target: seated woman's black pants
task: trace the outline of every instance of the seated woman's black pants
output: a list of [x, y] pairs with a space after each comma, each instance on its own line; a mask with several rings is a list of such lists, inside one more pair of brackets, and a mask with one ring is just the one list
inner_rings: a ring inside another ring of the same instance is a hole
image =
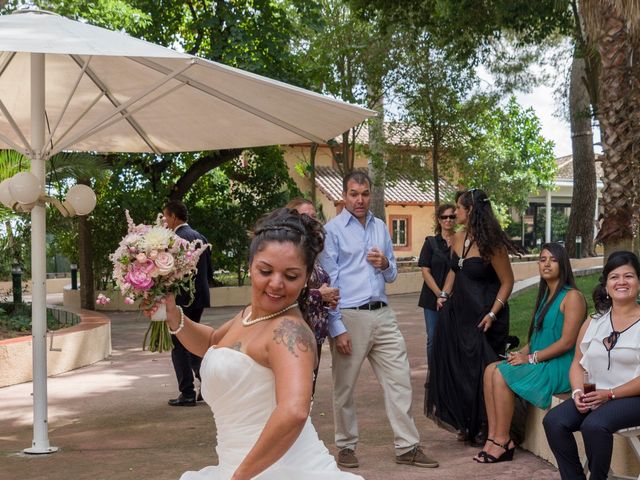
[[629, 397], [608, 401], [599, 407], [584, 414], [578, 411], [573, 400], [569, 399], [548, 412], [543, 421], [544, 428], [549, 445], [557, 461], [562, 480], [582, 480], [586, 479], [579, 457], [576, 442], [572, 432], [581, 431], [584, 442], [590, 474], [590, 480], [606, 480], [611, 462], [613, 443], [613, 434], [618, 430], [631, 427], [640, 426], [640, 397]]

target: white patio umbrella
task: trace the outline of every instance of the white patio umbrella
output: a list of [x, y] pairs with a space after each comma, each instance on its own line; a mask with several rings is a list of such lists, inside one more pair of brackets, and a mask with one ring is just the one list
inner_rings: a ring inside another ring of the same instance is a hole
[[[31, 158], [31, 172], [44, 184], [45, 161], [62, 150], [105, 152], [177, 152], [239, 148], [310, 141], [325, 142], [376, 113], [375, 112], [263, 77], [136, 39], [124, 34], [96, 27], [46, 12], [30, 10], [0, 17], [0, 148], [12, 148]], [[32, 313], [34, 414], [32, 447], [24, 450], [29, 453], [49, 453], [57, 449], [49, 444], [47, 424], [47, 375], [46, 338], [45, 205], [39, 202], [32, 210]]]

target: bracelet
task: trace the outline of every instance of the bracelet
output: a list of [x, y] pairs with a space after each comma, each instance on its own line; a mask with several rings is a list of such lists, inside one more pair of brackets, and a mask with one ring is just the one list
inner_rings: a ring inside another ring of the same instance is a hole
[[487, 315], [491, 317], [493, 321], [496, 321], [497, 319], [496, 315], [491, 311], [489, 311]]
[[575, 397], [578, 392], [583, 393], [583, 390], [579, 388], [575, 389], [574, 389], [571, 395], [571, 398], [575, 400]]
[[608, 397], [609, 400], [612, 400], [616, 398], [615, 394], [613, 393], [613, 389], [611, 388], [609, 388], [609, 392]]
[[496, 297], [496, 301], [497, 301], [501, 304], [504, 309], [505, 306], [505, 302], [501, 299], [498, 297]]
[[184, 318], [184, 314], [182, 309], [180, 306], [176, 306], [180, 312], [180, 322], [178, 327], [175, 331], [170, 329], [172, 328], [168, 327], [169, 331], [170, 334], [175, 335], [179, 333], [184, 327], [185, 325]]
[[449, 299], [449, 295], [446, 291], [442, 290], [439, 295], [439, 298]]
[[537, 355], [538, 355], [538, 351], [534, 351], [533, 356], [533, 362], [534, 364], [538, 364], [539, 363]]

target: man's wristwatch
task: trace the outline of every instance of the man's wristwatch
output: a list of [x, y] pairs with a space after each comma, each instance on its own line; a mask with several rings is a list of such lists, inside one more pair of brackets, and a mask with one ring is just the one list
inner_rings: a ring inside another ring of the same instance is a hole
[[439, 298], [447, 299], [449, 298], [449, 294], [446, 291], [442, 290], [439, 295]]

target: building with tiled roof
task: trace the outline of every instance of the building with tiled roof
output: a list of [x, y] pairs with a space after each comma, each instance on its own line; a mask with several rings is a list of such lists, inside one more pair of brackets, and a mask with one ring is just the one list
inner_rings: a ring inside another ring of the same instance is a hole
[[[406, 176], [402, 176], [392, 181], [388, 181], [385, 187], [385, 206], [396, 205], [402, 206], [415, 205], [419, 205], [426, 206], [435, 204], [435, 195], [433, 182], [423, 183], [414, 180]], [[322, 166], [316, 167], [316, 187], [331, 201], [337, 205], [342, 203], [342, 176], [337, 168]], [[449, 197], [455, 193], [455, 188], [445, 181], [441, 179], [439, 185], [441, 198]]]
[[[394, 246], [396, 257], [418, 257], [425, 237], [433, 234], [434, 226], [435, 197], [433, 181], [419, 181], [403, 175], [385, 183], [385, 200], [386, 220]], [[291, 145], [285, 150], [285, 159], [288, 165], [290, 175], [304, 194], [309, 197], [312, 188], [315, 188], [317, 205], [323, 217], [328, 221], [343, 209], [342, 189], [342, 173], [334, 161], [329, 145], [319, 145], [315, 160], [315, 185], [311, 186], [311, 176], [308, 171], [310, 158], [311, 144]], [[415, 148], [417, 136], [415, 129], [389, 131], [387, 141], [402, 148]], [[439, 189], [441, 199], [450, 197], [455, 191], [455, 187], [445, 180], [440, 180]], [[358, 151], [355, 158], [354, 168], [367, 170], [367, 159], [364, 154]], [[363, 128], [358, 136], [358, 143], [367, 143], [369, 137]]]

